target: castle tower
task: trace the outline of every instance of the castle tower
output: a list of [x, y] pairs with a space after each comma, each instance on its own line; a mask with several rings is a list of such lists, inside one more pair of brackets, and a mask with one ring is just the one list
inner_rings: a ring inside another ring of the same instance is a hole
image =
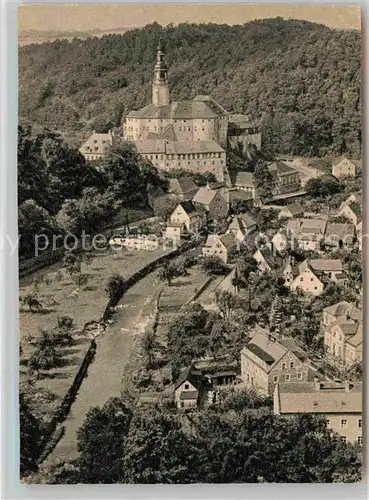
[[155, 106], [160, 106], [169, 105], [170, 100], [169, 91], [167, 72], [167, 68], [164, 59], [164, 53], [161, 38], [160, 38], [157, 50], [156, 63], [154, 69], [154, 75], [152, 87], [152, 101]]

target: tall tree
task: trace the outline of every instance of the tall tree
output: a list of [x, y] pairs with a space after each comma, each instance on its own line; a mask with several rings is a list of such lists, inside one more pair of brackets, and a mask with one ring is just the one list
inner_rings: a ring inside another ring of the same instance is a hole
[[124, 455], [125, 443], [129, 428], [132, 416], [132, 410], [119, 398], [112, 398], [105, 403], [102, 407], [97, 407], [90, 409], [83, 424], [77, 432], [80, 469], [86, 483], [113, 483], [120, 482], [122, 478], [122, 459]]

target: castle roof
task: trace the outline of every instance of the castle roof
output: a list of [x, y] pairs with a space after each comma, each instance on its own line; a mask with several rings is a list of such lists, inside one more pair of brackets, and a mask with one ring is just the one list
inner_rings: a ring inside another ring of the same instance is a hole
[[193, 100], [191, 101], [186, 101], [174, 102], [168, 105], [161, 106], [157, 106], [152, 103], [139, 110], [130, 112], [126, 118], [154, 119], [214, 119], [222, 112], [218, 109], [218, 105], [215, 101]]
[[166, 154], [180, 154], [195, 153], [218, 152], [225, 152], [223, 148], [219, 144], [214, 141], [208, 140], [204, 141], [180, 141], [166, 142]]
[[224, 150], [217, 142], [209, 140], [203, 141], [167, 141], [163, 139], [147, 139], [145, 140], [137, 140], [135, 143], [137, 150], [140, 154], [151, 154], [155, 153], [160, 154], [187, 154], [206, 153], [211, 152], [224, 153]]

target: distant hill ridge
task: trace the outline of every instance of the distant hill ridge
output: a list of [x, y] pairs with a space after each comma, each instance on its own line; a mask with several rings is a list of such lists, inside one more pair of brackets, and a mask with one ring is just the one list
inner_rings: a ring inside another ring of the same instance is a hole
[[254, 21], [241, 26], [206, 24], [182, 24], [163, 28], [157, 23], [119, 35], [112, 34], [81, 39], [63, 40], [21, 47], [19, 59], [20, 89], [19, 94], [20, 118], [60, 131], [78, 143], [94, 129], [101, 131], [120, 125], [125, 113], [150, 103], [152, 74], [158, 40], [161, 35], [165, 44], [172, 100], [192, 99], [196, 94], [210, 94], [230, 111], [264, 115], [263, 134], [266, 147], [282, 152], [305, 154], [347, 153], [359, 155], [361, 147], [360, 112], [361, 33], [353, 30], [333, 30], [324, 26], [304, 21], [275, 18]]
[[84, 39], [89, 37], [106, 35], [111, 34], [122, 34], [131, 29], [135, 29], [132, 27], [119, 27], [106, 30], [95, 29], [86, 31], [70, 31], [48, 30], [20, 30], [19, 35], [19, 43], [21, 46], [35, 43], [37, 44], [54, 41], [58, 39], [64, 39], [71, 40], [76, 37]]

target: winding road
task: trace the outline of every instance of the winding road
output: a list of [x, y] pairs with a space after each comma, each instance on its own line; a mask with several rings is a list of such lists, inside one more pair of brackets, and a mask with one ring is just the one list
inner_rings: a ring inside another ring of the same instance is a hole
[[88, 374], [81, 386], [67, 418], [64, 422], [65, 433], [45, 462], [51, 463], [58, 460], [68, 460], [77, 457], [77, 431], [84, 421], [87, 413], [91, 407], [103, 405], [109, 398], [121, 395], [123, 373], [129, 363], [134, 344], [135, 338], [142, 333], [150, 321], [154, 312], [155, 299], [162, 285], [157, 279], [155, 271], [149, 274], [128, 290], [120, 302], [121, 308], [113, 317], [114, 323], [108, 326], [104, 334], [96, 339], [97, 347], [95, 358], [88, 369]]

